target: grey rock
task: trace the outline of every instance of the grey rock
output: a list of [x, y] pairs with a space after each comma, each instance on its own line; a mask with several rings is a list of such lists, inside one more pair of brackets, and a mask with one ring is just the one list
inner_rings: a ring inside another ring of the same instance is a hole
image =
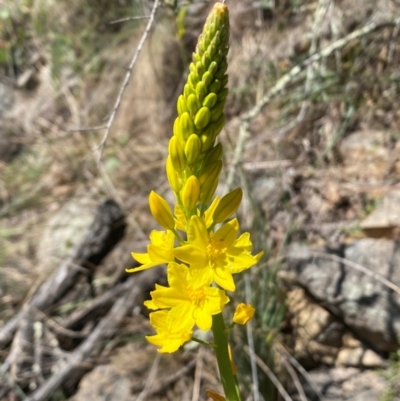
[[346, 165], [363, 164], [371, 162], [386, 162], [388, 155], [388, 149], [386, 149], [384, 145], [391, 133], [383, 131], [364, 130], [355, 132], [346, 137], [340, 142], [339, 151], [345, 164]]
[[78, 391], [70, 401], [110, 401], [114, 400], [123, 401], [130, 401], [132, 397], [130, 390], [130, 380], [125, 376], [121, 374], [111, 365], [102, 365], [97, 367], [83, 378], [79, 386]]
[[37, 252], [37, 258], [40, 262], [40, 268], [43, 273], [49, 274], [59, 266], [60, 262], [70, 256], [74, 248], [82, 241], [95, 217], [97, 202], [89, 195], [75, 196], [62, 206], [50, 219], [41, 237]]
[[[358, 401], [375, 401], [379, 400], [387, 385], [382, 375], [375, 371], [369, 370], [362, 370], [350, 367], [338, 367], [330, 368], [322, 367], [308, 372], [309, 381], [303, 381], [303, 387], [309, 401], [316, 401], [320, 399], [316, 393], [315, 388], [319, 391], [324, 400], [328, 401], [343, 401], [347, 400]], [[289, 386], [289, 390], [294, 401], [300, 400], [294, 390]], [[314, 384], [310, 386], [310, 380]]]
[[[356, 268], [362, 266], [375, 274], [388, 280], [398, 286], [400, 285], [400, 250], [395, 241], [383, 239], [361, 239], [343, 249], [333, 250], [313, 250], [303, 245], [295, 244], [290, 247], [285, 268], [307, 292], [326, 308], [337, 316], [368, 346], [378, 352], [386, 352], [395, 351], [398, 347], [398, 338], [400, 334], [400, 295], [373, 277]], [[347, 265], [345, 259], [353, 263]]]
[[392, 191], [385, 197], [380, 205], [365, 219], [361, 222], [360, 227], [371, 237], [393, 237], [397, 228], [400, 227], [400, 191]]

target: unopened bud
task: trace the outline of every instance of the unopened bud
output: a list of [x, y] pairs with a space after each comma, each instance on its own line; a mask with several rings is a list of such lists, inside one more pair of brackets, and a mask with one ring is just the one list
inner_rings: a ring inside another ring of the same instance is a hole
[[178, 114], [180, 117], [183, 113], [188, 111], [187, 106], [186, 108], [186, 103], [185, 99], [183, 95], [180, 95], [177, 102], [177, 108]]
[[213, 146], [215, 142], [216, 136], [215, 124], [211, 124], [210, 123], [206, 130], [202, 133], [200, 138], [202, 143], [202, 151], [205, 152], [209, 150]]
[[212, 74], [213, 74], [217, 71], [218, 67], [218, 66], [217, 62], [213, 61], [212, 61], [209, 66], [208, 71]]
[[239, 187], [229, 193], [222, 198], [213, 214], [213, 223], [221, 223], [228, 219], [230, 216], [236, 212], [241, 202], [243, 193], [241, 188]]
[[214, 178], [218, 177], [222, 169], [222, 162], [223, 161], [219, 160], [215, 162], [206, 167], [202, 173], [199, 179], [202, 191], [203, 193], [203, 189], [209, 184], [207, 183], [211, 183], [216, 179]]
[[194, 121], [196, 128], [200, 130], [206, 127], [210, 120], [210, 110], [206, 107], [202, 107], [197, 113], [195, 117]]
[[225, 124], [225, 116], [222, 114], [218, 120], [214, 123], [215, 128], [216, 136], [221, 132]]
[[166, 200], [159, 195], [155, 191], [151, 191], [149, 198], [149, 202], [150, 210], [154, 218], [160, 225], [166, 229], [173, 230], [175, 226], [175, 221], [171, 209]]
[[187, 160], [188, 164], [193, 164], [197, 159], [201, 151], [201, 141], [199, 137], [195, 134], [192, 134], [188, 139], [185, 146], [185, 153]]
[[207, 152], [204, 158], [204, 165], [206, 166], [216, 161], [221, 160], [223, 152], [223, 148], [221, 143], [219, 143]]
[[200, 202], [204, 204], [208, 204], [211, 200], [215, 192], [219, 182], [219, 176], [217, 175], [213, 181], [208, 181], [206, 185], [202, 188], [200, 196]]
[[172, 162], [170, 156], [168, 156], [166, 164], [166, 170], [167, 178], [169, 182], [170, 186], [175, 193], [179, 193], [182, 187], [181, 181], [177, 173], [172, 164]]
[[212, 93], [218, 93], [218, 92], [221, 87], [221, 81], [217, 79], [216, 78], [209, 87], [209, 91]]
[[245, 305], [247, 304], [242, 303], [238, 305], [236, 309], [233, 317], [233, 321], [238, 324], [244, 325], [245, 324], [254, 316], [255, 310], [251, 304]]
[[207, 109], [211, 109], [216, 103], [218, 99], [218, 97], [215, 93], [211, 93], [209, 94], [208, 94], [206, 98], [205, 98], [203, 102], [203, 106], [209, 108]]
[[187, 180], [185, 184], [180, 193], [181, 197], [182, 203], [185, 209], [189, 211], [193, 209], [199, 201], [200, 191], [200, 184], [198, 178], [192, 174]]
[[220, 118], [223, 112], [224, 108], [224, 102], [218, 102], [211, 110], [211, 121], [215, 122], [216, 121]]
[[176, 172], [181, 173], [186, 167], [186, 160], [185, 153], [176, 136], [172, 136], [169, 142], [169, 155], [173, 166], [176, 171]]
[[194, 133], [194, 125], [192, 120], [188, 112], [184, 112], [179, 118], [180, 131], [183, 142], [185, 142], [189, 136], [193, 133]]
[[193, 116], [197, 113], [201, 106], [197, 98], [194, 94], [190, 94], [187, 99], [187, 107], [189, 111]]
[[206, 86], [210, 85], [213, 80], [214, 77], [213, 76], [209, 71], [207, 71], [203, 74], [202, 79], [202, 80], [206, 85]]
[[[202, 76], [204, 74], [205, 70], [205, 69], [202, 63], [201, 62], [197, 62], [196, 65], [196, 69], [199, 76]], [[197, 87], [196, 88], [197, 90]]]
[[201, 102], [207, 94], [207, 88], [205, 84], [202, 81], [198, 83], [196, 87], [196, 93], [197, 97]]

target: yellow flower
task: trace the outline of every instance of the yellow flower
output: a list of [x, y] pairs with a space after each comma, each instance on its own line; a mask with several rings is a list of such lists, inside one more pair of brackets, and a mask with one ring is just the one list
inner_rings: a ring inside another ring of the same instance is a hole
[[237, 306], [233, 318], [233, 322], [243, 325], [247, 323], [254, 315], [255, 311], [251, 304], [245, 305], [247, 304], [242, 303]]
[[164, 263], [168, 263], [175, 260], [173, 253], [174, 241], [174, 234], [170, 231], [159, 231], [153, 230], [150, 234], [150, 239], [151, 243], [147, 247], [147, 253], [136, 253], [132, 252], [132, 257], [137, 261], [142, 264], [142, 266], [135, 268], [125, 270], [130, 273], [141, 271]]
[[214, 287], [206, 286], [195, 286], [189, 274], [189, 268], [184, 265], [171, 262], [168, 266], [168, 280], [170, 287], [166, 287], [156, 284], [156, 290], [151, 292], [152, 300], [144, 303], [149, 309], [167, 308], [171, 308], [167, 321], [168, 326], [176, 328], [193, 327], [195, 323], [201, 330], [209, 330], [212, 325], [212, 316], [222, 312], [224, 306], [229, 300], [224, 291]]
[[163, 353], [170, 353], [174, 352], [182, 345], [186, 342], [191, 340], [192, 336], [192, 328], [189, 326], [181, 328], [180, 329], [174, 326], [169, 327], [167, 323], [169, 311], [164, 310], [150, 313], [150, 323], [155, 329], [157, 333], [156, 335], [146, 336], [147, 341], [154, 345], [162, 347], [157, 351]]
[[262, 255], [262, 252], [255, 256], [251, 255], [252, 243], [251, 245], [249, 233], [245, 233], [236, 239], [239, 228], [238, 219], [233, 219], [224, 225], [215, 232], [208, 233], [205, 221], [197, 216], [192, 216], [189, 226], [188, 235], [188, 243], [180, 247], [174, 249], [174, 256], [183, 262], [190, 264], [190, 273], [196, 286], [209, 285], [214, 281], [221, 287], [230, 291], [235, 291], [235, 286], [232, 274], [238, 273], [249, 268], [258, 262]]

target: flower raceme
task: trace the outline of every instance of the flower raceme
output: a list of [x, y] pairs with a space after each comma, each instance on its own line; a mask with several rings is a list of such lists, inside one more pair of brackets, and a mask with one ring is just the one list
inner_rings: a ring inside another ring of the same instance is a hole
[[[177, 102], [178, 116], [175, 121], [172, 136], [169, 142], [166, 174], [176, 202], [172, 209], [165, 199], [152, 190], [149, 197], [150, 211], [156, 221], [165, 231], [152, 231], [146, 253], [132, 253], [133, 258], [142, 265], [127, 272], [135, 272], [148, 269], [160, 264], [167, 264], [168, 286], [157, 285], [151, 293], [151, 300], [145, 302], [146, 306], [153, 311], [150, 315], [150, 322], [157, 334], [146, 337], [149, 342], [160, 347], [159, 352], [173, 352], [190, 339], [195, 325], [203, 330], [213, 330], [216, 343], [215, 321], [222, 314], [224, 307], [229, 301], [226, 291], [235, 291], [234, 275], [252, 267], [260, 260], [262, 253], [253, 256], [249, 232], [239, 236], [239, 221], [230, 217], [237, 211], [242, 199], [242, 190], [238, 187], [221, 198], [215, 195], [222, 166], [222, 145], [215, 140], [225, 124], [223, 110], [227, 93], [228, 76], [226, 75], [229, 31], [228, 9], [225, 4], [216, 3], [208, 17], [192, 58], [188, 80]], [[243, 324], [251, 318], [254, 309], [249, 306], [243, 306], [235, 314], [234, 321]]]

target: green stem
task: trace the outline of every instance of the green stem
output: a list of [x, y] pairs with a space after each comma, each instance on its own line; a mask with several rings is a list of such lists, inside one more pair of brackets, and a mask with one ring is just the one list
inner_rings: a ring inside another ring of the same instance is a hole
[[212, 329], [214, 337], [215, 349], [221, 380], [225, 393], [226, 401], [241, 401], [241, 398], [235, 375], [233, 374], [231, 362], [229, 357], [228, 344], [228, 337], [223, 318], [222, 313], [213, 316], [213, 322]]

